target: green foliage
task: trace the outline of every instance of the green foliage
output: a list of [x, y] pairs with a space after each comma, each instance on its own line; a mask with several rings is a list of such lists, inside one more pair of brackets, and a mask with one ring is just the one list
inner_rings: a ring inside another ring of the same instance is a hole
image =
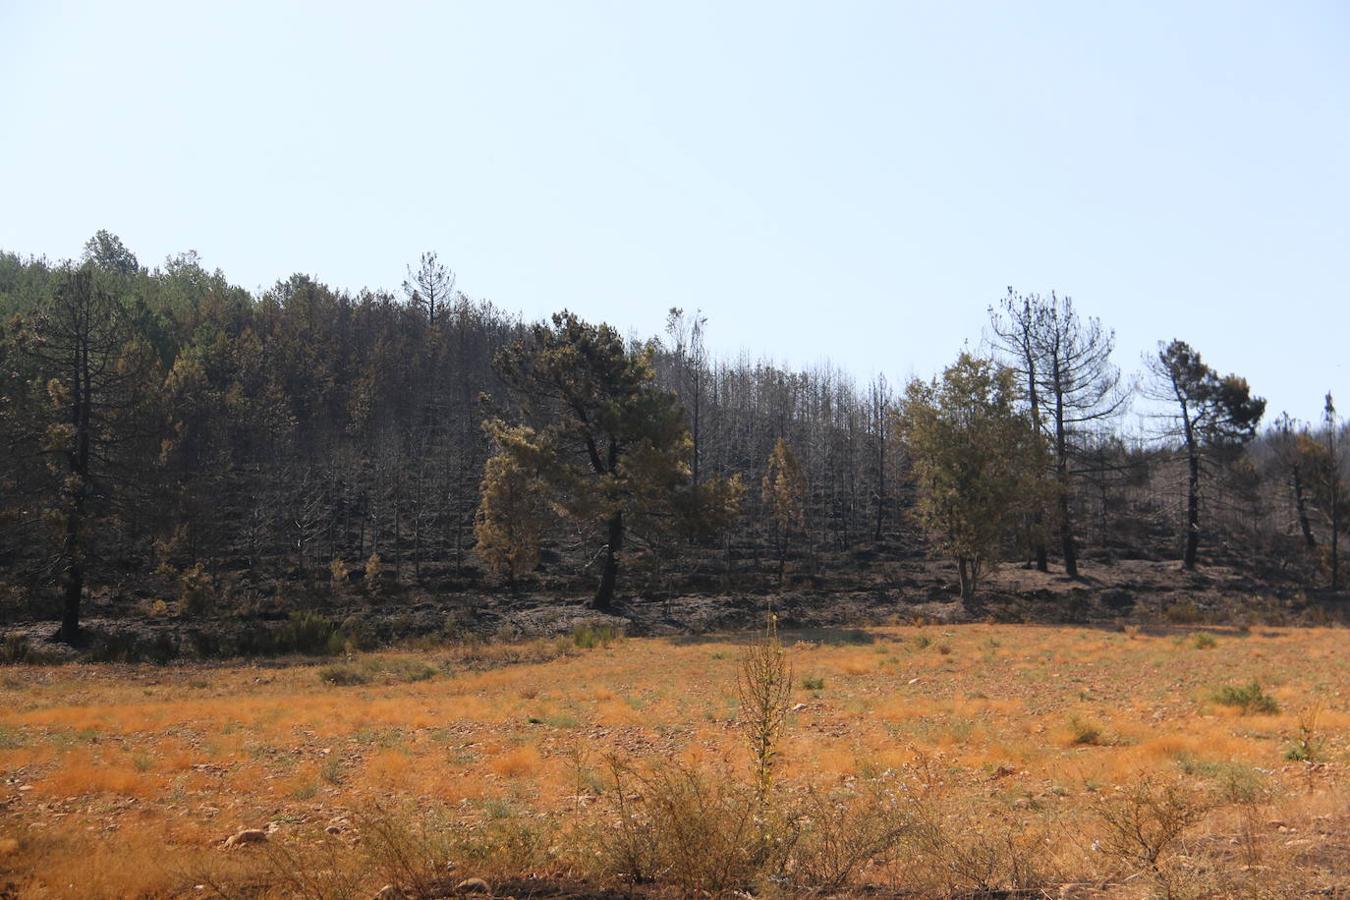
[[1286, 749], [1285, 758], [1292, 761], [1315, 762], [1321, 758], [1328, 738], [1318, 727], [1322, 709], [1321, 704], [1312, 704], [1301, 710], [1298, 715], [1297, 734]]
[[290, 613], [287, 622], [275, 633], [274, 650], [280, 653], [292, 652], [308, 655], [333, 655], [344, 651], [345, 639], [340, 630], [330, 619], [310, 611], [299, 611]]
[[435, 667], [416, 657], [408, 656], [377, 656], [324, 666], [318, 672], [319, 680], [326, 684], [343, 687], [365, 685], [377, 681], [391, 684], [421, 682], [435, 677], [438, 671]]
[[1223, 685], [1213, 693], [1212, 698], [1215, 702], [1225, 706], [1240, 708], [1244, 714], [1273, 714], [1279, 712], [1279, 704], [1274, 698], [1265, 693], [1259, 682], [1254, 680], [1240, 685]]
[[544, 484], [522, 461], [537, 458], [532, 442], [534, 435], [532, 430], [523, 426], [512, 428], [499, 425], [491, 430], [499, 447], [506, 447], [487, 460], [480, 488], [480, 501], [475, 520], [476, 552], [490, 571], [512, 582], [534, 570], [538, 563], [540, 542], [549, 521], [543, 499]]
[[1238, 445], [1251, 440], [1264, 413], [1266, 403], [1264, 399], [1252, 395], [1247, 380], [1234, 374], [1222, 376], [1202, 361], [1200, 354], [1184, 341], [1175, 340], [1160, 348], [1156, 361], [1152, 364], [1155, 377], [1166, 384], [1167, 398], [1180, 404], [1184, 427], [1197, 442], [1211, 446]]
[[1204, 759], [1184, 752], [1177, 757], [1177, 765], [1184, 774], [1203, 777], [1212, 783], [1219, 799], [1227, 803], [1251, 803], [1258, 802], [1269, 795], [1269, 780], [1256, 768], [1248, 764], [1226, 760], [1220, 761]]
[[939, 546], [958, 562], [963, 600], [971, 599], [982, 575], [997, 561], [1016, 514], [1035, 503], [1037, 475], [1043, 468], [1044, 445], [1017, 409], [1012, 371], [965, 353], [930, 384], [914, 379], [907, 388], [900, 421], [919, 490], [918, 516]]
[[[700, 511], [700, 503], [681, 502], [691, 491], [689, 459], [693, 447], [683, 410], [674, 394], [657, 386], [651, 363], [655, 346], [629, 348], [613, 327], [589, 325], [565, 310], [531, 329], [528, 340], [520, 340], [497, 355], [496, 367], [519, 401], [523, 422], [514, 427], [499, 418], [487, 426], [510, 463], [494, 463], [492, 475], [535, 478], [555, 511], [572, 524], [597, 535], [604, 560], [594, 605], [606, 609], [612, 601], [628, 528], [659, 532], [679, 524], [680, 516]], [[488, 546], [489, 557], [503, 546], [520, 546], [526, 542], [494, 539]], [[506, 517], [482, 510], [480, 520], [491, 525]], [[516, 537], [529, 536], [533, 529], [522, 528]]]
[[593, 649], [597, 647], [608, 647], [614, 642], [623, 638], [622, 628], [611, 625], [601, 625], [583, 624], [574, 628], [571, 633], [572, 644], [581, 649]]

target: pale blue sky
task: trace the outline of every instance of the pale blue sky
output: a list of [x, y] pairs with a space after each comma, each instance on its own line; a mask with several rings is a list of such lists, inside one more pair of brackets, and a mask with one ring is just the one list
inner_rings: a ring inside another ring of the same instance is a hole
[[1007, 288], [1065, 292], [1119, 332], [1118, 361], [1130, 371], [1159, 338], [1187, 338], [1218, 368], [1242, 372], [1277, 411], [1313, 418], [1328, 387], [1350, 402], [1350, 92], [1350, 3], [1317, 3], [558, 3], [22, 3], [0, 0], [0, 173], [0, 248], [68, 257], [100, 226], [118, 233], [146, 264], [187, 248], [254, 290], [299, 270], [341, 287], [396, 287], [418, 252], [433, 248], [458, 271], [460, 288], [533, 319], [561, 306], [645, 334], [658, 332], [670, 305], [705, 309], [713, 347], [807, 365], [828, 358], [859, 376], [930, 374], [981, 334], [986, 310]]

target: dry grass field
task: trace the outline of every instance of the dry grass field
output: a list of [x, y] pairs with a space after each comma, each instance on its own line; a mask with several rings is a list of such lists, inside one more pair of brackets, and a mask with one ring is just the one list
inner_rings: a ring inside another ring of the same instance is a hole
[[[420, 649], [288, 665], [8, 667], [0, 674], [0, 897], [241, 896], [370, 897], [388, 883], [410, 897], [448, 893], [464, 878], [481, 877], [500, 895], [560, 896], [693, 893], [975, 895], [1092, 897], [1345, 895], [1350, 889], [1350, 643], [1339, 629], [1262, 629], [1165, 634], [1029, 626], [924, 626], [784, 635], [793, 672], [790, 708], [767, 801], [756, 796], [736, 681], [744, 643], [738, 638], [576, 640]], [[224, 840], [246, 828], [263, 832], [256, 842], [228, 848]]]

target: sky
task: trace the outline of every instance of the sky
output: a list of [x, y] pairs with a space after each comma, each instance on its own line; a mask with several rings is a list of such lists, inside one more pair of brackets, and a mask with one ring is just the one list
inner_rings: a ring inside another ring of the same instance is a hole
[[714, 353], [753, 355], [796, 366], [831, 362], [864, 381], [881, 371], [894, 381], [933, 374], [983, 335], [988, 307], [1007, 292], [1058, 292], [1117, 332], [1116, 362], [1129, 373], [1161, 339], [1187, 339], [1216, 369], [1244, 374], [1274, 412], [1315, 419], [1327, 389], [1350, 399], [1350, 4], [1343, 2], [779, 2], [76, 3], [0, 1], [0, 248], [57, 259], [75, 255], [97, 228], [112, 230], [149, 266], [187, 249], [255, 292], [299, 271], [339, 288], [396, 288], [421, 251], [433, 250], [456, 271], [461, 290], [534, 320], [563, 307], [643, 336], [660, 332], [669, 308], [702, 309]]

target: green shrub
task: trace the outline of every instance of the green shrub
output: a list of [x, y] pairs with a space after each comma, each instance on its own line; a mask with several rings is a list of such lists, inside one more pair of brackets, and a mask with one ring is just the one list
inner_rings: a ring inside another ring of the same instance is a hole
[[319, 677], [322, 682], [334, 686], [351, 686], [367, 684], [372, 680], [370, 673], [350, 664], [334, 664], [322, 668], [319, 672]]
[[1286, 750], [1285, 756], [1287, 760], [1301, 762], [1316, 762], [1321, 755], [1327, 738], [1320, 731], [1318, 722], [1321, 712], [1321, 704], [1314, 704], [1301, 711], [1298, 716], [1298, 735]]
[[1188, 753], [1181, 753], [1176, 758], [1177, 765], [1183, 773], [1208, 779], [1213, 783], [1216, 796], [1225, 803], [1247, 803], [1259, 801], [1269, 794], [1269, 785], [1264, 775], [1253, 766], [1241, 762], [1208, 760]]
[[144, 636], [129, 631], [95, 632], [82, 656], [83, 661], [98, 663], [133, 663], [148, 662], [164, 665], [179, 655], [179, 647], [174, 635], [166, 631], [159, 631]]
[[1221, 705], [1240, 708], [1244, 714], [1273, 714], [1279, 711], [1278, 701], [1264, 692], [1258, 681], [1254, 679], [1250, 682], [1242, 685], [1224, 685], [1214, 692], [1213, 700]]
[[1196, 649], [1211, 649], [1215, 647], [1217, 642], [1214, 636], [1208, 633], [1201, 632], [1194, 635], [1192, 639], [1192, 646]]
[[385, 658], [375, 657], [352, 662], [329, 665], [319, 669], [319, 678], [324, 683], [335, 686], [351, 686], [368, 684], [378, 679], [387, 683], [408, 683], [428, 680], [436, 675], [438, 670], [429, 663], [412, 656], [397, 656]]
[[291, 612], [287, 621], [276, 633], [274, 639], [274, 650], [281, 653], [292, 652], [308, 655], [334, 655], [343, 651], [345, 647], [345, 640], [339, 628], [328, 618], [310, 611]]
[[807, 690], [817, 691], [822, 690], [825, 686], [825, 678], [817, 676], [803, 678], [803, 688]]
[[426, 681], [434, 677], [438, 672], [437, 668], [419, 658], [411, 656], [399, 656], [377, 660], [377, 671], [387, 676], [390, 680], [404, 683]]
[[1193, 602], [1189, 600], [1183, 600], [1167, 607], [1164, 612], [1166, 620], [1175, 624], [1195, 624], [1201, 622], [1204, 617], [1203, 611]]
[[571, 634], [574, 645], [582, 649], [592, 649], [598, 646], [608, 647], [611, 643], [622, 638], [622, 629], [609, 625], [593, 625], [587, 624], [575, 627]]
[[327, 783], [333, 785], [340, 785], [344, 780], [341, 764], [339, 760], [336, 756], [329, 756], [325, 761], [321, 769], [320, 774], [323, 780]]

